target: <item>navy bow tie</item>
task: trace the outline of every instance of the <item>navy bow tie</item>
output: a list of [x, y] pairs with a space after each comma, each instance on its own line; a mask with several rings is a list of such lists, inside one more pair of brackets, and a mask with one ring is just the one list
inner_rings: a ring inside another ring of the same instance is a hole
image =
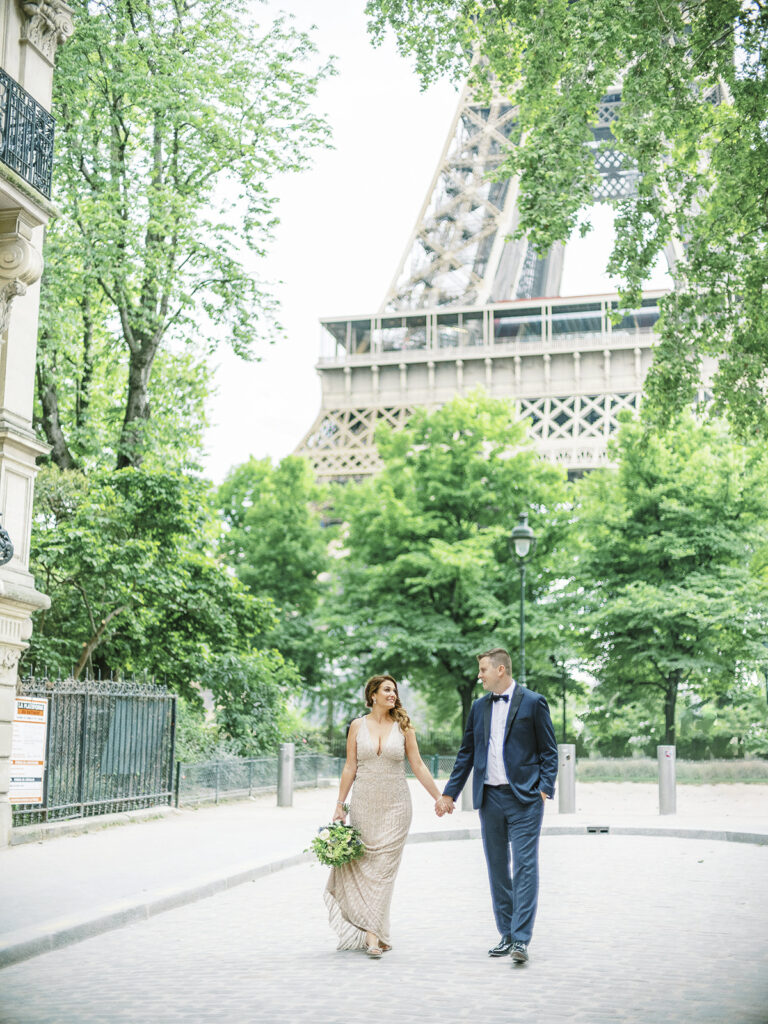
[[505, 702], [509, 702], [509, 694], [492, 694], [491, 697], [492, 703], [500, 700]]

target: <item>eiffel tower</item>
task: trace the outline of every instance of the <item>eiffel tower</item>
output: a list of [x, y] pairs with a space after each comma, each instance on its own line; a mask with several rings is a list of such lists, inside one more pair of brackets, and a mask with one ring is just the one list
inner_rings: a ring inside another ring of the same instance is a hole
[[[322, 319], [325, 348], [317, 367], [322, 383], [322, 408], [295, 452], [310, 458], [319, 480], [342, 480], [370, 476], [380, 467], [373, 436], [381, 421], [400, 428], [420, 405], [433, 408], [482, 385], [491, 396], [513, 398], [541, 453], [576, 474], [605, 463], [608, 437], [616, 430], [619, 411], [637, 409], [650, 360], [662, 291], [644, 291], [640, 307], [626, 312], [616, 325], [609, 314], [619, 306], [617, 294], [560, 297], [564, 249], [559, 243], [540, 256], [527, 239], [510, 240], [518, 225], [518, 179], [494, 181], [489, 177], [501, 162], [515, 124], [516, 108], [500, 95], [481, 105], [467, 86], [463, 92], [437, 168], [404, 255], [379, 311], [367, 316]], [[622, 100], [619, 86], [602, 98], [591, 144], [600, 177], [594, 200], [603, 202], [631, 194], [637, 174], [611, 146], [611, 127]], [[665, 255], [672, 271], [677, 254], [670, 246]]]

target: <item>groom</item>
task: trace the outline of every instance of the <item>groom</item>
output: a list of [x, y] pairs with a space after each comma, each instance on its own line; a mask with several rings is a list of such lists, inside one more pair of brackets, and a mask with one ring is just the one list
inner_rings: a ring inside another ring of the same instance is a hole
[[[497, 647], [478, 656], [479, 679], [488, 693], [472, 704], [456, 763], [435, 811], [440, 815], [453, 812], [455, 802], [473, 768], [473, 805], [479, 812], [494, 913], [501, 941], [488, 952], [493, 958], [510, 954], [515, 961], [526, 963], [537, 905], [538, 881], [538, 845], [545, 800], [553, 797], [558, 765], [557, 744], [547, 703], [542, 696], [515, 683], [511, 676], [511, 658], [506, 650]], [[510, 843], [513, 869], [510, 873]]]

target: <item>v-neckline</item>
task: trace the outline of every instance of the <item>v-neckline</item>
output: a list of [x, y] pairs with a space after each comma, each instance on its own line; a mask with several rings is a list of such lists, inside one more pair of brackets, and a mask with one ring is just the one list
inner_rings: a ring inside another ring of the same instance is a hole
[[[396, 724], [394, 721], [384, 739], [380, 739], [379, 744], [379, 750], [375, 752], [375, 757], [381, 757], [384, 749]], [[367, 722], [368, 715], [363, 719], [366, 723], [366, 727], [369, 733], [369, 737], [373, 740], [373, 736]]]

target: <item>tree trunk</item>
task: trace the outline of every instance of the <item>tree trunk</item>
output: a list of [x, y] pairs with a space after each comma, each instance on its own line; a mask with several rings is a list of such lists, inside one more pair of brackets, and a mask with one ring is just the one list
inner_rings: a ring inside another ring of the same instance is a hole
[[38, 395], [42, 410], [41, 422], [46, 439], [51, 447], [51, 459], [61, 470], [71, 470], [78, 467], [69, 449], [61, 426], [57, 392], [54, 383], [45, 379], [39, 364], [36, 373]]
[[140, 351], [131, 353], [129, 366], [128, 387], [124, 420], [118, 445], [117, 470], [130, 467], [137, 468], [142, 464], [144, 454], [146, 429], [150, 416], [150, 408], [148, 388], [152, 364], [157, 350], [157, 345], [142, 345]]
[[330, 694], [327, 698], [326, 717], [326, 735], [329, 741], [333, 738], [335, 703], [333, 698]]
[[83, 646], [81, 655], [73, 671], [73, 679], [78, 680], [92, 653], [98, 646], [102, 640], [109, 624], [115, 617], [127, 609], [128, 605], [126, 604], [113, 609], [100, 623], [96, 631]]
[[457, 689], [460, 696], [462, 707], [462, 730], [466, 725], [470, 710], [473, 702], [476, 684], [474, 680], [470, 683], [463, 680], [461, 684], [457, 685]]
[[676, 732], [675, 719], [676, 701], [679, 683], [679, 673], [667, 681], [664, 698], [665, 732], [664, 745], [675, 745], [676, 741]]
[[90, 297], [86, 291], [82, 299], [81, 306], [84, 326], [82, 348], [82, 374], [78, 385], [76, 397], [76, 424], [78, 428], [84, 428], [89, 410], [91, 395], [91, 389], [94, 367], [93, 344], [93, 319], [91, 309]]

